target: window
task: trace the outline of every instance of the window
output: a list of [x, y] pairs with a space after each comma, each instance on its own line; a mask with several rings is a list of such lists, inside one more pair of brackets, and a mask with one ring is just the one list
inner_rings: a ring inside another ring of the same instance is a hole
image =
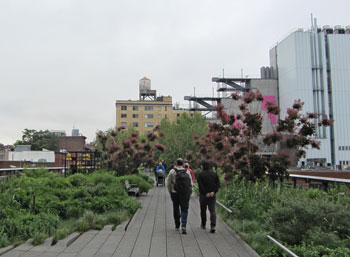
[[180, 115], [180, 113], [177, 113], [177, 117], [181, 116]]
[[342, 146], [342, 150], [345, 150], [345, 148], [346, 147]]
[[158, 114], [158, 118], [161, 119], [162, 117], [162, 115], [160, 114]]
[[121, 114], [121, 118], [127, 118], [127, 114], [123, 113]]
[[138, 118], [140, 116], [137, 114], [133, 114], [133, 118]]
[[127, 110], [127, 106], [121, 106], [121, 110]]
[[121, 122], [121, 126], [123, 127], [127, 127], [127, 122]]
[[144, 125], [145, 128], [154, 127], [154, 123], [152, 122], [145, 122]]
[[341, 146], [339, 146], [338, 150], [339, 148], [339, 152], [341, 150]]
[[165, 106], [165, 111], [167, 111], [167, 106]]
[[154, 110], [154, 106], [145, 106], [145, 111], [153, 111]]
[[144, 117], [146, 119], [150, 119], [154, 118], [154, 115], [152, 114], [145, 114]]
[[133, 106], [133, 111], [138, 111], [138, 106]]
[[167, 114], [165, 114], [165, 119], [167, 119]]
[[138, 127], [138, 122], [133, 122], [133, 127]]
[[161, 112], [161, 106], [158, 107], [158, 112]]

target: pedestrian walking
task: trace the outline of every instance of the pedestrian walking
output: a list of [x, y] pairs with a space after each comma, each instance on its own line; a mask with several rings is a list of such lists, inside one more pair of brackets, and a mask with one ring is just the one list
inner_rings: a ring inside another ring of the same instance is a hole
[[173, 205], [173, 215], [175, 223], [175, 229], [179, 231], [180, 225], [181, 220], [181, 228], [182, 234], [187, 234], [186, 228], [187, 222], [188, 213], [190, 196], [191, 196], [193, 186], [190, 172], [183, 167], [184, 162], [182, 158], [178, 158], [173, 169], [171, 169], [168, 175], [167, 180], [168, 191], [169, 191]]
[[202, 169], [197, 178], [199, 189], [200, 196], [199, 197], [200, 208], [201, 222], [201, 228], [204, 229], [206, 228], [207, 215], [206, 214], [207, 208], [209, 209], [210, 217], [210, 232], [215, 234], [216, 228], [216, 194], [220, 186], [220, 181], [218, 175], [212, 171], [210, 162], [204, 159], [201, 163]]
[[193, 171], [190, 165], [188, 164], [190, 163], [185, 163], [184, 166], [184, 168], [188, 170], [190, 172], [192, 180], [192, 184], [196, 183], [195, 182], [195, 176]]
[[156, 185], [157, 187], [160, 183], [163, 187], [165, 184], [165, 168], [163, 164], [161, 163], [163, 162], [159, 162], [159, 163], [156, 168]]

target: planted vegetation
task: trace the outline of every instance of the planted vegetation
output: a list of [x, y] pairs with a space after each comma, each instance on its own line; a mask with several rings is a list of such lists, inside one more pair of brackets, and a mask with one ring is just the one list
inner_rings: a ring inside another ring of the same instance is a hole
[[18, 178], [14, 176], [0, 182], [0, 247], [12, 244], [17, 244], [30, 238], [34, 238], [34, 243], [40, 243], [46, 238], [53, 235], [55, 240], [61, 239], [74, 231], [85, 231], [91, 228], [101, 228], [107, 224], [117, 225], [132, 215], [140, 206], [139, 202], [126, 194], [124, 180], [128, 179], [132, 184], [138, 184], [142, 192], [147, 192], [153, 186], [140, 176], [134, 175], [123, 177], [117, 177], [112, 172], [98, 171], [88, 175], [78, 173], [65, 178], [60, 175], [41, 169], [33, 171], [27, 170]]
[[231, 184], [221, 188], [220, 199], [235, 213], [230, 217], [223, 210], [222, 214], [227, 221], [242, 238], [262, 256], [289, 256], [266, 238], [269, 234], [299, 256], [311, 257], [322, 256], [333, 256], [341, 257], [350, 256], [350, 206], [349, 189], [345, 187], [332, 188], [328, 193], [317, 189], [300, 190], [288, 187], [274, 186], [269, 182], [251, 182], [244, 180], [234, 180]]

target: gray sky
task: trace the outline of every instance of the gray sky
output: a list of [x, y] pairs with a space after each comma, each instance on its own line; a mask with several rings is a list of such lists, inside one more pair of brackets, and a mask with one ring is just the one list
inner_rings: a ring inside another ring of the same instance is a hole
[[350, 0], [296, 0], [292, 1], [276, 0], [147, 0], [0, 0], [0, 143], [11, 144], [20, 139], [25, 128], [40, 130], [65, 130], [69, 136], [74, 125], [90, 142], [94, 137], [97, 130], [107, 130], [115, 125], [115, 100], [138, 99], [138, 80], [145, 76], [152, 80], [152, 89], [156, 89], [158, 95], [172, 95], [174, 102], [187, 103], [182, 99], [186, 95], [193, 95], [195, 86], [196, 95], [211, 95], [216, 85], [210, 79], [215, 76], [222, 76], [224, 68], [225, 77], [240, 77], [242, 68], [244, 76], [259, 77], [260, 67], [269, 65], [269, 51], [275, 44], [297, 28], [308, 29], [311, 25], [311, 12], [317, 19], [319, 25], [350, 25], [349, 11]]

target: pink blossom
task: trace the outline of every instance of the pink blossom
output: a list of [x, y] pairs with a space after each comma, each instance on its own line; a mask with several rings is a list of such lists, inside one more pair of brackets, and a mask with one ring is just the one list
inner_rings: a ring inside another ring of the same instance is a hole
[[316, 113], [307, 113], [307, 117], [311, 119], [315, 119], [318, 118], [318, 114]]
[[158, 144], [155, 144], [156, 149], [157, 149], [162, 152], [164, 152], [165, 148], [165, 146], [161, 144], [157, 143]]
[[273, 114], [278, 115], [280, 111], [280, 109], [277, 105], [277, 104], [273, 102], [267, 101], [266, 104], [267, 112]]
[[297, 119], [299, 117], [299, 113], [298, 109], [296, 109], [288, 108], [287, 111], [288, 116], [289, 114], [289, 118], [293, 119]]
[[232, 93], [231, 96], [233, 100], [237, 100], [241, 99], [241, 96], [236, 92], [234, 93]]
[[304, 104], [305, 103], [300, 101], [302, 100], [298, 99], [299, 100], [295, 100], [293, 106], [292, 105], [293, 109], [300, 110]]
[[223, 124], [228, 124], [230, 120], [230, 117], [226, 114], [228, 113], [222, 112], [221, 116], [220, 117]]
[[109, 146], [111, 150], [111, 152], [114, 152], [120, 150], [120, 146], [114, 141], [111, 141], [109, 145]]
[[311, 147], [315, 149], [320, 149], [320, 141], [312, 140], [310, 142]]
[[319, 122], [319, 126], [333, 126], [334, 120], [332, 119], [327, 119], [329, 118], [325, 115], [324, 115], [320, 123]]
[[243, 103], [239, 105], [239, 109], [242, 111], [248, 110], [247, 109], [247, 104], [245, 103]]
[[115, 135], [116, 137], [118, 133], [114, 130], [111, 131], [111, 136], [115, 137]]
[[263, 96], [259, 90], [257, 90], [255, 94], [256, 96], [256, 100], [259, 101], [263, 101], [264, 100]]
[[250, 90], [244, 95], [243, 100], [244, 102], [248, 104], [254, 101], [255, 99], [255, 93], [251, 90]]

